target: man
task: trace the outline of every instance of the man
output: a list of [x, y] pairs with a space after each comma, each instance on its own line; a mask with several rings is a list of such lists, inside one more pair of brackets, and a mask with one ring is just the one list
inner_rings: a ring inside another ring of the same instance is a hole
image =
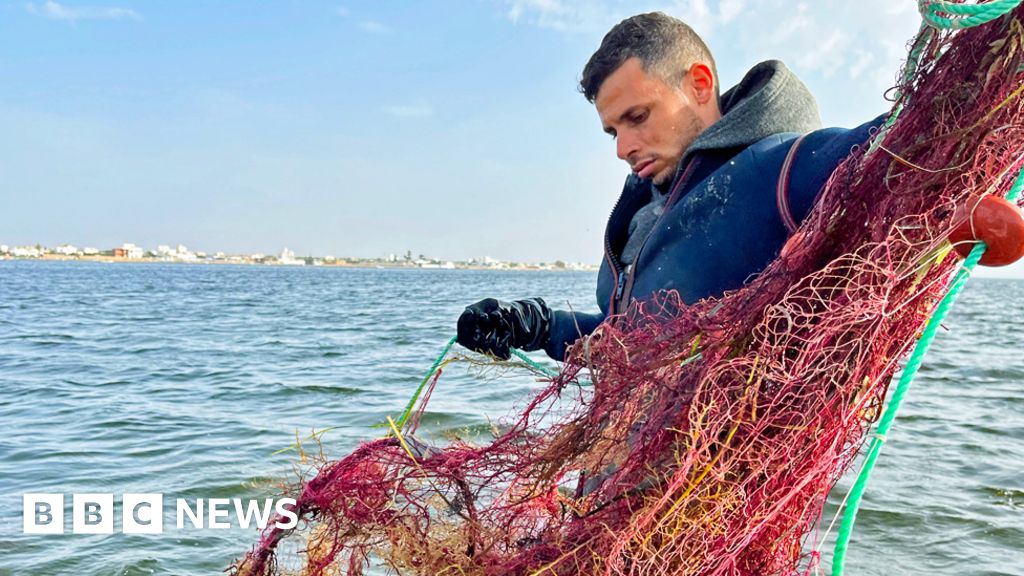
[[604, 131], [616, 139], [617, 155], [633, 169], [609, 218], [605, 236], [605, 256], [598, 276], [597, 297], [601, 313], [587, 314], [551, 310], [541, 298], [504, 302], [489, 298], [467, 307], [458, 320], [458, 342], [468, 348], [507, 359], [511, 349], [544, 350], [555, 360], [562, 360], [568, 345], [593, 331], [608, 316], [623, 312], [632, 300], [643, 299], [660, 290], [676, 290], [687, 303], [739, 288], [777, 257], [784, 244], [810, 210], [818, 194], [837, 165], [881, 123], [881, 117], [855, 129], [822, 129], [814, 97], [780, 61], [758, 63], [735, 87], [720, 96], [715, 60], [701, 38], [685, 23], [659, 12], [634, 16], [614, 26], [585, 66], [580, 84], [584, 96], [595, 105]]

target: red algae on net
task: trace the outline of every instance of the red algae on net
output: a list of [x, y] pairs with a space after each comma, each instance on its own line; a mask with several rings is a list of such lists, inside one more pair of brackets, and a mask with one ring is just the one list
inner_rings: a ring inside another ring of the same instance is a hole
[[[1022, 112], [1024, 33], [1020, 10], [978, 28], [938, 32], [923, 41], [922, 63], [900, 87], [898, 120], [838, 167], [787, 252], [745, 286], [720, 298], [685, 304], [676, 293], [662, 293], [627, 310], [572, 347], [562, 368], [491, 443], [480, 446], [457, 440], [436, 448], [415, 440], [415, 419], [387, 438], [365, 443], [340, 461], [326, 462], [295, 490], [300, 526], [295, 532], [268, 527], [254, 548], [232, 567], [232, 574], [360, 574], [372, 559], [402, 574], [512, 574], [761, 575], [812, 572], [819, 564], [817, 527], [827, 494], [854, 459], [879, 411], [891, 378], [948, 285], [959, 261], [947, 240], [963, 219], [955, 216], [970, 199], [1005, 194], [1024, 163]], [[297, 545], [299, 555], [275, 557], [284, 541]]]

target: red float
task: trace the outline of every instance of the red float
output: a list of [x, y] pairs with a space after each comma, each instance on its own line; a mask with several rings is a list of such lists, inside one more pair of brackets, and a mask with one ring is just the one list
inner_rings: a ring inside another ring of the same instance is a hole
[[973, 206], [971, 217], [963, 221], [951, 234], [949, 239], [962, 257], [966, 257], [973, 249], [975, 241], [984, 241], [987, 247], [979, 263], [985, 266], [995, 267], [1008, 265], [1024, 257], [1024, 219], [1018, 206], [999, 196], [985, 196]]

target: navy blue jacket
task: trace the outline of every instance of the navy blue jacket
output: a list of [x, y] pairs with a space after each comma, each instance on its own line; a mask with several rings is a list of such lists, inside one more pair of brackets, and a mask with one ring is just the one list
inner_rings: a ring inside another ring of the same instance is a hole
[[[608, 221], [605, 238], [605, 253], [598, 277], [596, 294], [600, 312], [593, 314], [555, 310], [546, 351], [555, 360], [562, 360], [568, 344], [593, 331], [608, 315], [622, 312], [630, 301], [647, 297], [660, 290], [675, 290], [689, 303], [739, 288], [775, 259], [796, 225], [805, 218], [832, 172], [854, 147], [866, 143], [872, 130], [882, 123], [884, 115], [854, 129], [837, 128], [806, 130], [817, 121], [817, 109], [805, 87], [779, 62], [765, 62], [754, 68], [739, 86], [723, 96], [723, 119], [705, 130], [684, 154], [674, 179], [663, 212], [646, 239], [632, 266], [627, 271], [618, 258], [628, 239], [629, 224], [634, 214], [651, 200], [651, 182], [630, 174]], [[781, 175], [787, 175], [780, 211], [779, 184]], [[793, 106], [806, 108], [802, 111], [791, 110]]]

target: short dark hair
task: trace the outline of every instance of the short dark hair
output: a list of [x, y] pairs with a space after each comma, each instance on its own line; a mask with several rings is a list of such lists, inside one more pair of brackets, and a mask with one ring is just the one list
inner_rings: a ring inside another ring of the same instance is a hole
[[660, 12], [653, 12], [633, 16], [619, 23], [606, 34], [599, 48], [591, 57], [584, 68], [579, 88], [589, 102], [593, 103], [602, 85], [608, 77], [630, 58], [637, 57], [645, 73], [658, 75], [662, 80], [671, 85], [678, 85], [694, 63], [701, 62], [710, 66], [718, 94], [718, 75], [711, 52], [697, 33], [684, 22]]

